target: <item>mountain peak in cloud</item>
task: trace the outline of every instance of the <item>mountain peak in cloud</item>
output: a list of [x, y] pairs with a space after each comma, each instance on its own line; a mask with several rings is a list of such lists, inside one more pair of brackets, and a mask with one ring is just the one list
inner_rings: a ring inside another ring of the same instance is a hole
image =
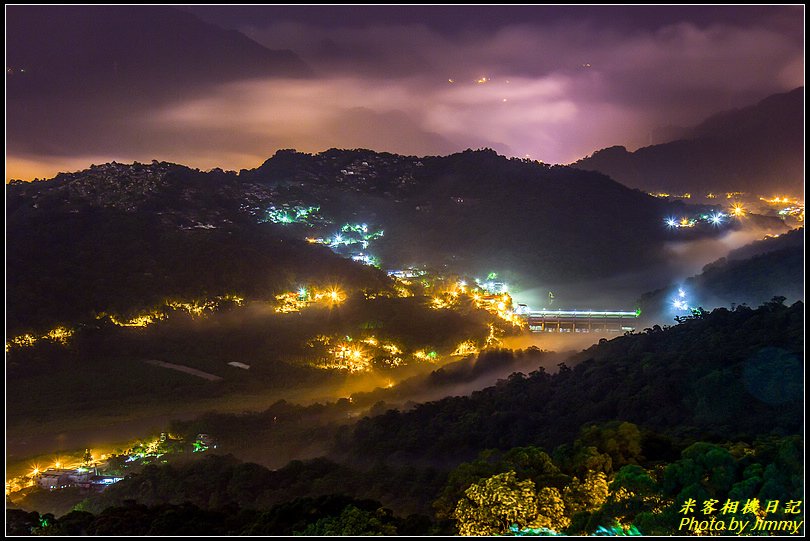
[[35, 94], [79, 96], [106, 92], [110, 89], [133, 85], [140, 91], [149, 91], [158, 86], [175, 90], [203, 83], [221, 83], [237, 79], [278, 76], [291, 77], [310, 75], [310, 68], [290, 50], [269, 50], [237, 31], [223, 29], [202, 21], [192, 14], [169, 7], [155, 6], [9, 6], [6, 11], [7, 75], [8, 91], [11, 97]]
[[682, 139], [663, 144], [645, 147], [632, 152], [616, 146], [603, 149], [573, 164], [582, 169], [600, 171], [629, 186], [651, 191], [688, 192], [704, 193], [708, 191], [747, 191], [762, 195], [787, 192], [797, 194], [803, 192], [804, 148], [804, 88], [800, 87], [789, 92], [772, 95], [751, 106], [715, 114], [687, 132]]

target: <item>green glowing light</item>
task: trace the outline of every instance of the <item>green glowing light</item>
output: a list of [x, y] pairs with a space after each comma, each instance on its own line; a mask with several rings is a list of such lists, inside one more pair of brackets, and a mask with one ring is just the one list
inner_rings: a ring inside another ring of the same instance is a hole
[[203, 452], [207, 450], [209, 448], [205, 444], [199, 441], [195, 441], [193, 445], [193, 452]]
[[321, 209], [317, 206], [304, 207], [302, 206], [296, 206], [291, 209], [282, 208], [280, 209], [272, 206], [265, 212], [265, 217], [262, 221], [268, 221], [282, 224], [303, 223], [309, 225], [311, 220], [315, 218], [315, 214]]

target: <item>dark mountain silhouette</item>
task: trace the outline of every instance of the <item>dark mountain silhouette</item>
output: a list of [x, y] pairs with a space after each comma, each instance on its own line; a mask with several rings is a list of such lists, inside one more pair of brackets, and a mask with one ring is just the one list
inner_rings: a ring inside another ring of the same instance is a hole
[[[468, 151], [445, 157], [412, 157], [361, 150], [332, 150], [315, 155], [282, 150], [256, 170], [237, 173], [218, 170], [204, 172], [165, 162], [126, 165], [111, 163], [33, 183], [13, 182], [7, 188], [7, 222], [8, 314], [13, 325], [45, 324], [45, 318], [71, 319], [97, 311], [147, 306], [166, 295], [194, 296], [206, 292], [234, 291], [259, 298], [293, 286], [296, 278], [333, 275], [361, 287], [385, 278], [382, 273], [333, 255], [326, 247], [305, 243], [304, 237], [332, 238], [347, 223], [366, 223], [385, 232], [369, 249], [387, 269], [415, 265], [476, 276], [498, 271], [506, 281], [535, 285], [542, 280], [571, 283], [637, 271], [665, 260], [664, 244], [676, 234], [664, 227], [662, 217], [684, 210], [682, 203], [674, 204], [628, 188], [601, 174], [499, 156], [492, 150]], [[268, 208], [319, 207], [317, 224], [270, 224]], [[724, 231], [705, 225], [677, 235], [678, 240], [720, 235]], [[772, 219], [779, 232], [786, 228], [779, 219]]]
[[[254, 171], [243, 171], [242, 176], [260, 184], [289, 186], [288, 191], [317, 194], [318, 201], [335, 209], [346, 208], [387, 224], [386, 234], [380, 245], [381, 254], [392, 264], [428, 263], [479, 272], [495, 269], [510, 269], [537, 280], [574, 279], [608, 275], [658, 261], [661, 241], [672, 239], [672, 232], [660, 225], [667, 212], [680, 212], [676, 206], [626, 187], [601, 174], [500, 156], [491, 150], [466, 151], [445, 157], [412, 158], [363, 150], [332, 150], [314, 156], [283, 150]], [[694, 232], [697, 236], [718, 233], [706, 230]]]
[[649, 191], [706, 193], [710, 191], [742, 191], [765, 195], [776, 193], [803, 193], [804, 149], [804, 88], [800, 87], [788, 93], [773, 95], [752, 106], [715, 115], [688, 131], [681, 139], [667, 143], [645, 147], [632, 152], [620, 146], [602, 149], [572, 165], [578, 168], [599, 171], [626, 185]]

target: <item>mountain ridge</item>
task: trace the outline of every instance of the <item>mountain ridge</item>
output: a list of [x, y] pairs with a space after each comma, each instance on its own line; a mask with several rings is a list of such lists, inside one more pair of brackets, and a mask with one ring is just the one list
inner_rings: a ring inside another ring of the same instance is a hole
[[693, 128], [689, 129], [685, 137], [666, 143], [644, 147], [632, 152], [620, 145], [602, 149], [570, 165], [585, 170], [601, 171], [625, 185], [648, 191], [681, 192], [730, 191], [745, 191], [761, 195], [776, 193], [803, 193], [804, 113], [804, 87], [799, 87], [789, 92], [772, 95], [751, 106], [715, 114]]
[[[10, 320], [23, 327], [46, 315], [49, 303], [61, 305], [53, 314], [126, 309], [123, 299], [136, 300], [138, 295], [121, 285], [131, 283], [145, 299], [207, 291], [265, 295], [307, 274], [303, 261], [319, 262], [318, 275], [331, 268], [346, 281], [360, 266], [346, 259], [374, 255], [386, 269], [420, 267], [472, 277], [497, 272], [504, 281], [526, 287], [563, 282], [570, 284], [645, 269], [667, 262], [667, 241], [716, 237], [743, 224], [731, 221], [721, 229], [705, 223], [684, 232], [665, 227], [663, 217], [702, 209], [660, 199], [624, 186], [602, 174], [500, 156], [491, 150], [469, 150], [448, 156], [415, 157], [369, 151], [333, 149], [316, 155], [281, 150], [256, 169], [237, 172], [215, 169], [206, 172], [167, 162], [95, 165], [81, 172], [60, 174], [48, 181], [10, 183], [7, 187], [7, 228]], [[348, 228], [362, 226], [375, 233], [372, 243], [350, 244], [335, 240]], [[51, 269], [61, 276], [71, 276], [71, 283], [41, 283], [33, 269]], [[204, 265], [202, 254], [224, 252], [240, 256]], [[97, 293], [76, 299], [76, 283]], [[248, 277], [262, 267], [263, 285], [254, 285]], [[75, 271], [88, 264], [94, 272], [78, 276]], [[176, 265], [185, 257], [200, 268]], [[774, 217], [772, 225], [782, 231], [786, 226]], [[366, 273], [356, 281], [379, 280]], [[278, 257], [279, 268], [272, 267], [273, 253]], [[301, 220], [290, 218], [301, 211]]]

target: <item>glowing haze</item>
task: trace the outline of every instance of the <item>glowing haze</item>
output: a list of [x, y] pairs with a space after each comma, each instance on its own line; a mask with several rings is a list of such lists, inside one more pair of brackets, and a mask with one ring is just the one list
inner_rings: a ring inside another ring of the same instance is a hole
[[[395, 7], [198, 6], [182, 8], [215, 25], [238, 30], [269, 49], [294, 51], [312, 70], [312, 76], [228, 79], [177, 92], [172, 98], [121, 105], [126, 98], [109, 92], [90, 108], [65, 100], [50, 108], [47, 121], [7, 123], [6, 178], [33, 179], [106, 161], [167, 160], [201, 168], [252, 169], [282, 147], [315, 153], [333, 147], [362, 148], [415, 155], [443, 154], [487, 146], [509, 156], [526, 156], [550, 163], [570, 163], [601, 148], [619, 144], [633, 149], [654, 142], [661, 127], [694, 125], [714, 112], [749, 105], [771, 94], [804, 85], [803, 6], [559, 7]], [[33, 111], [45, 95], [26, 103]]]

